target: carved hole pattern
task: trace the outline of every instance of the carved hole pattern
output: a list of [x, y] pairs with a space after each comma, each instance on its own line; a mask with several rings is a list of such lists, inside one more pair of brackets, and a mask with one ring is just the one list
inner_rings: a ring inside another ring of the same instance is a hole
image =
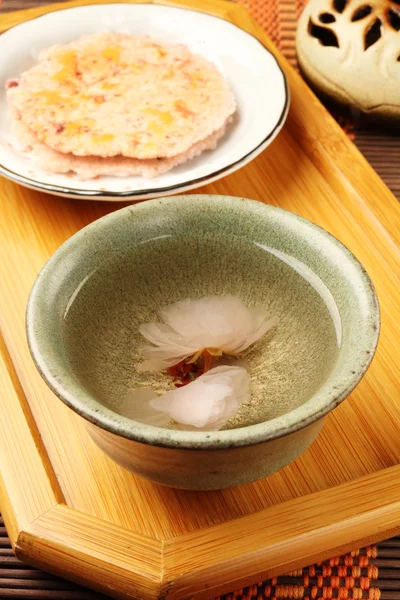
[[[369, 24], [364, 33], [364, 50], [366, 50], [375, 44], [382, 36], [382, 31], [387, 26], [396, 32], [400, 30], [400, 9], [396, 9], [400, 4], [400, 0], [387, 0], [391, 6], [383, 13], [382, 18], [377, 17]], [[315, 23], [310, 17], [308, 27], [308, 31], [311, 36], [319, 40], [320, 45], [340, 48], [338, 36], [330, 27], [325, 27]], [[319, 22], [325, 25], [331, 24], [336, 22], [336, 18], [333, 12], [342, 14], [352, 0], [332, 0], [332, 12], [324, 12], [318, 15]], [[355, 9], [351, 16], [351, 22], [356, 22], [364, 19], [374, 13], [374, 8], [369, 4], [365, 4]], [[400, 63], [400, 55], [397, 59]]]
[[319, 18], [320, 22], [327, 24], [335, 22], [336, 20], [335, 16], [330, 13], [325, 12], [321, 14], [320, 13]]
[[368, 5], [364, 5], [356, 9], [356, 10], [353, 14], [351, 20], [353, 22], [358, 21], [368, 16], [372, 11], [372, 6]]
[[387, 12], [387, 15], [388, 21], [391, 26], [395, 31], [399, 31], [400, 29], [400, 11], [394, 8], [390, 8]]
[[377, 18], [368, 29], [365, 34], [364, 45], [364, 49], [366, 50], [380, 39], [381, 35], [381, 28], [382, 24], [381, 19]]
[[333, 7], [337, 12], [342, 13], [345, 9], [347, 5], [347, 0], [333, 0]]
[[317, 25], [313, 23], [312, 19], [310, 19], [308, 29], [310, 35], [318, 39], [323, 46], [328, 46], [339, 47], [339, 43], [336, 35], [331, 29]]

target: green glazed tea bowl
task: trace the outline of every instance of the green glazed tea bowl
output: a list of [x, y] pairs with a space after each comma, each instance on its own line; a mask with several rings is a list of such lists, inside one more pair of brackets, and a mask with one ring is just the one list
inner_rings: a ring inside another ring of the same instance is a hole
[[[355, 257], [334, 237], [306, 220], [284, 210], [247, 199], [206, 195], [188, 195], [155, 200], [118, 210], [85, 227], [62, 245], [44, 266], [31, 291], [27, 309], [27, 333], [30, 350], [38, 370], [54, 393], [83, 418], [89, 435], [104, 452], [127, 469], [156, 482], [179, 488], [206, 490], [238, 486], [268, 476], [297, 458], [315, 439], [327, 414], [346, 398], [364, 375], [374, 355], [379, 335], [379, 307], [371, 280]], [[157, 320], [158, 308], [182, 299], [225, 294], [237, 295], [247, 306], [263, 305], [278, 323], [262, 343], [257, 343], [246, 357], [251, 379], [251, 401], [226, 430], [205, 432], [176, 430], [142, 424], [120, 413], [122, 400], [133, 387], [149, 386], [161, 393], [168, 386], [166, 374], [138, 373], [135, 368], [144, 341], [138, 331], [139, 324]]]

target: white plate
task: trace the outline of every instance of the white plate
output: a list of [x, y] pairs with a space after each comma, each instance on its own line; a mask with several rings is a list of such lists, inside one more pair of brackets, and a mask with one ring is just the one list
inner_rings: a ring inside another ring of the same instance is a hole
[[[192, 189], [220, 178], [242, 167], [268, 146], [280, 130], [286, 118], [289, 102], [286, 78], [275, 58], [257, 39], [225, 20], [194, 10], [149, 4], [108, 4], [76, 7], [53, 12], [13, 27], [0, 36], [0, 173], [25, 186], [68, 197], [103, 200], [141, 199], [167, 195]], [[82, 182], [75, 177], [47, 173], [34, 167], [30, 160], [15, 153], [10, 144], [11, 136], [8, 125], [5, 85], [6, 79], [16, 77], [35, 64], [39, 51], [54, 44], [67, 43], [82, 35], [100, 31], [109, 31], [136, 34], [147, 34], [161, 41], [186, 44], [191, 51], [202, 55], [213, 62], [227, 78], [237, 101], [238, 110], [234, 121], [215, 150], [205, 152], [199, 157], [155, 178], [129, 177], [103, 177]]]

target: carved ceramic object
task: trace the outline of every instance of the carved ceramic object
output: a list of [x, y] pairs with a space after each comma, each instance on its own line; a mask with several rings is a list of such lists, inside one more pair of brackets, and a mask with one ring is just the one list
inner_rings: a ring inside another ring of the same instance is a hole
[[392, 119], [400, 119], [400, 0], [311, 0], [304, 10], [300, 19], [297, 34], [297, 53], [300, 66], [304, 74], [313, 86], [320, 92], [340, 103], [355, 107], [364, 113]]

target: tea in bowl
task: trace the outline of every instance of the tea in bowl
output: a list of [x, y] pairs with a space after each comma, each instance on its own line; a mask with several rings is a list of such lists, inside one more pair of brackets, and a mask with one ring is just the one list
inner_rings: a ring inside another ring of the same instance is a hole
[[347, 397], [369, 367], [379, 336], [379, 309], [372, 283], [357, 259], [334, 237], [306, 220], [284, 210], [258, 202], [232, 197], [191, 195], [161, 199], [122, 209], [103, 217], [74, 235], [47, 261], [32, 289], [27, 308], [27, 332], [29, 345], [36, 366], [53, 392], [82, 417], [89, 434], [100, 448], [121, 465], [139, 475], [165, 485], [187, 489], [219, 489], [243, 484], [268, 476], [293, 461], [310, 445], [322, 427], [325, 416]]

